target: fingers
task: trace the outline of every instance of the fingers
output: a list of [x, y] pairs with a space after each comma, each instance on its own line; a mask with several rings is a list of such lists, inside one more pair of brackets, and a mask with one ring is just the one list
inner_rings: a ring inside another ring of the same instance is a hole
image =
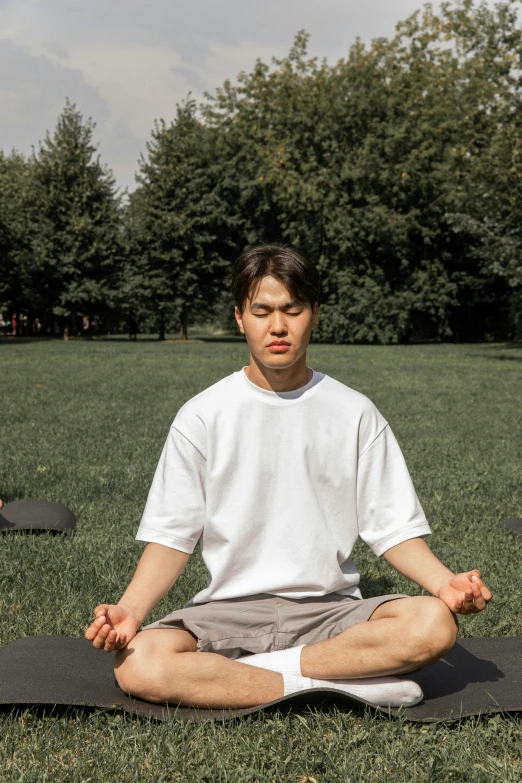
[[473, 576], [471, 579], [472, 588], [474, 597], [474, 602], [477, 609], [479, 611], [483, 610], [492, 598], [492, 593], [480, 578]]
[[110, 652], [114, 649], [114, 645], [117, 639], [117, 633], [107, 621], [107, 615], [99, 612], [103, 607], [96, 607], [95, 612], [96, 618], [87, 629], [85, 632], [85, 638], [93, 642], [93, 646], [97, 649], [103, 649]]
[[492, 597], [492, 593], [482, 580], [481, 578], [472, 576], [471, 579], [472, 585], [476, 584], [480, 589], [482, 596], [486, 602], [490, 601]]
[[94, 640], [98, 634], [99, 631], [104, 624], [106, 620], [106, 616], [104, 614], [96, 617], [96, 618], [87, 629], [85, 632], [85, 638], [89, 640]]
[[127, 636], [125, 633], [121, 633], [116, 642], [115, 647], [116, 650], [120, 650], [124, 648], [126, 646], [127, 642]]
[[463, 614], [462, 610], [463, 600], [462, 598], [456, 598], [453, 603], [453, 608], [452, 606], [448, 604], [450, 609], [456, 614]]
[[462, 613], [469, 613], [473, 610], [474, 606], [474, 601], [473, 590], [468, 590], [464, 594], [462, 605]]
[[465, 592], [462, 598], [458, 600], [458, 608], [454, 611], [459, 614], [463, 614], [477, 613], [483, 610], [492, 597], [492, 593], [477, 574], [481, 572], [477, 570], [468, 573], [470, 580], [470, 590]]
[[492, 598], [492, 593], [482, 580], [480, 569], [473, 569], [465, 574], [470, 583], [471, 595], [471, 602], [469, 592], [467, 590], [460, 611], [461, 614], [477, 613], [483, 610]]
[[106, 623], [101, 625], [96, 636], [93, 640], [93, 646], [97, 649], [103, 650], [107, 652], [113, 652], [117, 641], [118, 633], [108, 624]]

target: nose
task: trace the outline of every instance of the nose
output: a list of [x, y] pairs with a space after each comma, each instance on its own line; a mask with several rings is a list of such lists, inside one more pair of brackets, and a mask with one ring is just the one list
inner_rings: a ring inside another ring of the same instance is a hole
[[277, 310], [275, 310], [272, 315], [270, 326], [270, 333], [276, 336], [283, 335], [287, 333], [286, 320], [283, 313]]

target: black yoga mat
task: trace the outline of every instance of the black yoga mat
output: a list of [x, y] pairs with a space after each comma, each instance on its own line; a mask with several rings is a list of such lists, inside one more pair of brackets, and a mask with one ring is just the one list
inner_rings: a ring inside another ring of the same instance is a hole
[[[112, 655], [94, 649], [88, 640], [59, 636], [37, 636], [18, 639], [0, 650], [0, 705], [81, 705], [102, 708], [119, 708], [160, 720], [173, 716], [184, 721], [209, 719], [222, 720], [247, 715], [261, 710], [282, 709], [335, 704], [346, 709], [365, 702], [333, 689], [306, 691], [271, 702], [261, 707], [235, 710], [214, 710], [158, 705], [129, 697], [116, 686], [112, 668]], [[450, 654], [436, 663], [408, 676], [418, 682], [424, 692], [425, 700], [417, 706], [400, 710], [381, 708], [382, 712], [393, 715], [400, 713], [409, 721], [428, 722], [436, 720], [457, 720], [462, 717], [487, 713], [522, 711], [522, 637], [465, 639], [460, 640]]]
[[29, 499], [23, 499], [9, 503], [0, 508], [0, 531], [31, 530], [35, 531], [46, 530], [58, 532], [69, 532], [76, 526], [76, 516], [66, 507], [58, 503]]
[[518, 534], [522, 534], [522, 518], [515, 518], [504, 521], [504, 525], [508, 528], [514, 532]]

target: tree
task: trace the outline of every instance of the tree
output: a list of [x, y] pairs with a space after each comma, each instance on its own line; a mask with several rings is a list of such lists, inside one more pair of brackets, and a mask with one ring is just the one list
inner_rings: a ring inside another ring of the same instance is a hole
[[[318, 261], [325, 284], [319, 338], [330, 341], [399, 342], [413, 339], [482, 338], [487, 332], [503, 336], [503, 313], [508, 285], [499, 272], [499, 262], [509, 275], [520, 257], [513, 236], [520, 221], [512, 203], [513, 182], [508, 190], [510, 203], [499, 195], [506, 184], [498, 177], [498, 191], [490, 189], [491, 198], [500, 198], [506, 208], [498, 216], [496, 238], [511, 219], [513, 230], [491, 257], [491, 243], [481, 248], [480, 232], [487, 236], [488, 218], [478, 197], [469, 198], [480, 179], [485, 186], [495, 167], [499, 173], [516, 150], [520, 56], [520, 34], [516, 27], [515, 3], [500, 4], [495, 8], [465, 0], [443, 4], [438, 16], [429, 5], [399, 25], [394, 39], [376, 39], [368, 48], [357, 41], [346, 58], [331, 66], [306, 57], [307, 34], [300, 32], [287, 58], [273, 61], [273, 69], [259, 61], [251, 74], [241, 74], [235, 87], [227, 81], [208, 104], [205, 115], [209, 125], [219, 131], [217, 148], [223, 160], [220, 187], [224, 200], [231, 206], [241, 245], [276, 239], [297, 244]], [[497, 141], [501, 136], [506, 144], [502, 153]], [[504, 261], [491, 262], [501, 254]]]
[[24, 311], [30, 309], [36, 287], [34, 275], [32, 252], [32, 241], [35, 231], [30, 208], [31, 178], [31, 163], [14, 150], [8, 157], [0, 151], [0, 306], [8, 309], [9, 313]]
[[121, 257], [119, 200], [112, 175], [101, 163], [92, 140], [94, 124], [90, 119], [86, 123], [74, 104], [67, 102], [52, 136], [48, 134], [32, 157], [33, 204], [36, 208], [38, 224], [33, 244], [34, 264], [39, 280], [39, 292], [35, 304], [50, 316], [59, 316], [65, 325], [77, 314], [92, 316], [107, 315], [115, 299], [115, 282]]
[[228, 243], [226, 236], [226, 207], [216, 195], [217, 172], [214, 157], [214, 134], [197, 119], [195, 104], [191, 100], [178, 108], [173, 124], [157, 123], [147, 146], [147, 157], [141, 159], [137, 190], [131, 195], [127, 219], [129, 243], [129, 259], [126, 278], [129, 304], [136, 303], [156, 314], [160, 339], [164, 339], [166, 323], [173, 319], [179, 324], [181, 339], [186, 339], [189, 319], [210, 311], [219, 295], [227, 264], [224, 257]]

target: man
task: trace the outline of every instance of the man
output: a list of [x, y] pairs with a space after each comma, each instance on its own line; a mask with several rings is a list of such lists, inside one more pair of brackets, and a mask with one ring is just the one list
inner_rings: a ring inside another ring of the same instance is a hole
[[[422, 537], [430, 532], [399, 448], [387, 422], [367, 398], [331, 378], [306, 367], [306, 352], [318, 315], [318, 273], [312, 263], [294, 249], [275, 244], [257, 247], [243, 255], [236, 264], [233, 281], [236, 320], [251, 350], [249, 365], [202, 392], [183, 406], [172, 424], [151, 488], [137, 538], [148, 542], [130, 584], [117, 605], [99, 605], [86, 635], [96, 648], [115, 653], [115, 674], [122, 690], [151, 701], [210, 707], [245, 707], [262, 704], [302, 689], [333, 685], [373, 703], [392, 706], [417, 703], [423, 696], [417, 684], [399, 676], [435, 661], [454, 647], [457, 631], [455, 615], [481, 611], [492, 597], [478, 570], [454, 575], [432, 553]], [[383, 596], [363, 599], [358, 589], [359, 575], [349, 556], [358, 535], [401, 573], [431, 593], [431, 597]], [[150, 611], [174, 584], [198, 541], [209, 573], [208, 585], [183, 608], [136, 632]]]

